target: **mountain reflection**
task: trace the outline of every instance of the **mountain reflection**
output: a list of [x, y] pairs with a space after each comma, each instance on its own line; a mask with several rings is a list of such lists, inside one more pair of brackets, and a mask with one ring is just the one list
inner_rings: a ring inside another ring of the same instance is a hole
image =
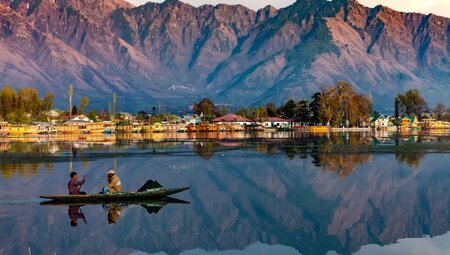
[[[155, 210], [138, 206], [121, 206], [109, 210], [99, 206], [83, 206], [82, 212], [88, 222], [78, 219], [76, 229], [71, 226], [67, 207], [40, 206], [35, 204], [6, 205], [0, 202], [0, 254], [27, 254], [29, 249], [34, 254], [60, 254], [69, 251], [74, 254], [105, 254], [105, 247], [117, 254], [128, 254], [134, 251], [174, 254], [192, 250], [213, 251], [256, 249], [252, 245], [256, 243], [273, 246], [291, 247], [304, 255], [326, 255], [330, 250], [342, 254], [352, 254], [369, 244], [386, 245], [395, 243], [400, 239], [442, 235], [450, 230], [449, 196], [450, 176], [447, 169], [450, 162], [448, 155], [448, 139], [444, 137], [432, 141], [425, 137], [412, 141], [400, 138], [397, 146], [395, 140], [387, 136], [379, 137], [378, 143], [369, 135], [336, 134], [336, 138], [328, 135], [265, 139], [200, 139], [164, 142], [117, 140], [114, 145], [77, 145], [78, 153], [75, 158], [71, 153], [71, 143], [56, 143], [59, 149], [53, 159], [47, 152], [41, 154], [39, 163], [9, 163], [9, 169], [15, 169], [15, 178], [0, 178], [0, 194], [12, 194], [19, 197], [27, 197], [44, 193], [59, 194], [67, 192], [67, 160], [74, 160], [74, 166], [81, 174], [88, 173], [89, 179], [82, 188], [89, 192], [96, 192], [105, 184], [104, 175], [112, 163], [111, 158], [118, 156], [118, 167], [124, 190], [134, 190], [142, 185], [142, 180], [151, 178], [168, 187], [190, 186], [191, 190], [176, 197], [192, 202], [190, 206], [169, 206], [157, 214], [147, 215]], [[23, 178], [18, 172], [37, 171], [32, 178]], [[420, 156], [420, 164], [403, 155]], [[50, 161], [55, 171], [44, 170]], [[83, 165], [85, 158], [90, 160]]]

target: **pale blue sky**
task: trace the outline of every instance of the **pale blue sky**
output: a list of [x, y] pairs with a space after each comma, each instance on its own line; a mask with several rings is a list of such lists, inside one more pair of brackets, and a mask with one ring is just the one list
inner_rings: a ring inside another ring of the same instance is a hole
[[[359, 2], [367, 6], [374, 6], [380, 4], [387, 6], [396, 10], [408, 12], [420, 12], [425, 14], [432, 13], [448, 17], [450, 17], [450, 0], [359, 0]], [[278, 8], [282, 8], [291, 4], [296, 0], [181, 0], [184, 2], [197, 6], [204, 4], [216, 4], [220, 3], [233, 4], [241, 4], [256, 10], [270, 4]], [[147, 0], [127, 0], [136, 5], [140, 5], [149, 1]], [[162, 2], [165, 0], [153, 0], [153, 2]]]

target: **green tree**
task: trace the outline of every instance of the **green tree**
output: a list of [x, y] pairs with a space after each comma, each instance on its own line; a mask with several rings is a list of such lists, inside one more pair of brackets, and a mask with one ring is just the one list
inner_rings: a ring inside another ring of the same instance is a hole
[[398, 94], [397, 96], [399, 100], [400, 111], [402, 114], [409, 115], [414, 115], [418, 117], [420, 119], [422, 118], [424, 113], [428, 110], [428, 106], [426, 101], [425, 100], [420, 94], [420, 92], [416, 89], [409, 89], [404, 95], [402, 94]]
[[292, 99], [291, 99], [286, 102], [287, 103], [283, 106], [282, 110], [284, 117], [290, 119], [296, 117], [297, 110], [297, 106], [294, 100]]
[[19, 102], [18, 110], [22, 110], [23, 111], [27, 114], [31, 114], [33, 117], [37, 117], [40, 113], [40, 108], [41, 102], [39, 96], [37, 92], [34, 88], [20, 88], [19, 91]]
[[47, 112], [51, 110], [53, 108], [54, 94], [50, 92], [47, 92], [44, 97], [41, 101], [41, 111], [43, 112]]
[[148, 115], [148, 113], [144, 111], [140, 110], [142, 111], [139, 111], [136, 117], [137, 120], [142, 121], [147, 121], [149, 120]]
[[312, 117], [311, 121], [314, 123], [319, 123], [319, 115], [321, 92], [316, 92], [311, 98], [312, 100], [310, 104], [309, 105], [309, 111], [312, 115]]
[[308, 105], [308, 101], [304, 100], [302, 100], [298, 102], [297, 107], [297, 112], [296, 114], [300, 121], [304, 122], [309, 121], [309, 114]]
[[247, 118], [251, 117], [249, 111], [249, 109], [244, 107], [240, 109], [234, 114], [242, 116], [246, 118]]
[[225, 106], [220, 106], [222, 107], [219, 107], [217, 114], [218, 118], [219, 117], [229, 114], [229, 108]]
[[76, 105], [74, 105], [71, 109], [71, 111], [73, 115], [77, 115], [78, 113], [78, 109]]
[[83, 114], [85, 109], [89, 103], [90, 101], [88, 97], [84, 96], [81, 99], [80, 108], [79, 112], [82, 114]]
[[277, 117], [277, 108], [274, 103], [270, 102], [266, 105], [266, 110], [269, 117]]
[[16, 106], [17, 106], [18, 98], [17, 94], [14, 88], [12, 88], [8, 85], [5, 85], [1, 91], [0, 94], [0, 108], [1, 116], [6, 120], [6, 116], [14, 110], [15, 110]]
[[213, 102], [207, 98], [204, 98], [199, 102], [195, 104], [193, 108], [193, 112], [198, 115], [204, 114], [203, 115], [205, 119], [205, 120], [210, 121], [214, 116], [217, 111], [217, 110]]

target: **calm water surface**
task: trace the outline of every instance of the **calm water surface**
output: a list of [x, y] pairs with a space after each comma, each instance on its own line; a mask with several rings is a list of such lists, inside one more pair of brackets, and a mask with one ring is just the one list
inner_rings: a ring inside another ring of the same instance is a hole
[[[256, 135], [241, 134], [200, 137], [184, 135], [156, 135], [152, 136], [130, 135], [115, 137], [68, 137], [0, 138], [0, 174], [0, 254], [215, 254], [219, 255], [246, 254], [450, 254], [450, 136], [422, 134], [408, 135], [356, 133], [321, 135], [283, 133]], [[157, 180], [166, 187], [190, 186], [191, 190], [173, 196], [190, 204], [126, 205], [115, 206], [101, 205], [76, 207], [41, 205], [40, 194], [66, 194], [69, 171], [73, 170], [89, 177], [82, 189], [90, 193], [98, 192], [106, 183], [105, 172], [115, 167], [125, 190], [135, 191], [148, 179]], [[70, 225], [73, 218], [79, 218], [76, 226]]]

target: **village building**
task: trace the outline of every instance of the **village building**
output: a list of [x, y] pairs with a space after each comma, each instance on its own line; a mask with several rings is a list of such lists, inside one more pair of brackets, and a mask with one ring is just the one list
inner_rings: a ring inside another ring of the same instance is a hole
[[252, 121], [242, 116], [233, 114], [228, 114], [221, 117], [213, 119], [212, 121], [213, 123], [222, 124], [237, 124], [243, 126], [247, 126], [252, 124]]
[[133, 115], [131, 113], [125, 112], [119, 112], [118, 115], [120, 120], [128, 121], [132, 121], [133, 119]]
[[380, 129], [385, 129], [390, 126], [390, 123], [392, 123], [389, 116], [385, 116], [381, 114], [373, 114], [375, 115], [371, 115], [370, 126], [375, 129], [379, 130]]
[[91, 120], [89, 118], [82, 114], [78, 115], [76, 115], [70, 120], [73, 122], [90, 122]]
[[199, 116], [193, 115], [184, 115], [183, 118], [186, 124], [189, 125], [197, 125], [201, 123], [201, 118]]
[[415, 116], [406, 116], [402, 118], [402, 123], [401, 127], [404, 128], [414, 128], [418, 127], [419, 122], [417, 117]]
[[262, 124], [265, 128], [285, 128], [290, 126], [290, 122], [287, 120], [282, 118], [274, 117], [267, 117], [269, 118], [264, 118]]

